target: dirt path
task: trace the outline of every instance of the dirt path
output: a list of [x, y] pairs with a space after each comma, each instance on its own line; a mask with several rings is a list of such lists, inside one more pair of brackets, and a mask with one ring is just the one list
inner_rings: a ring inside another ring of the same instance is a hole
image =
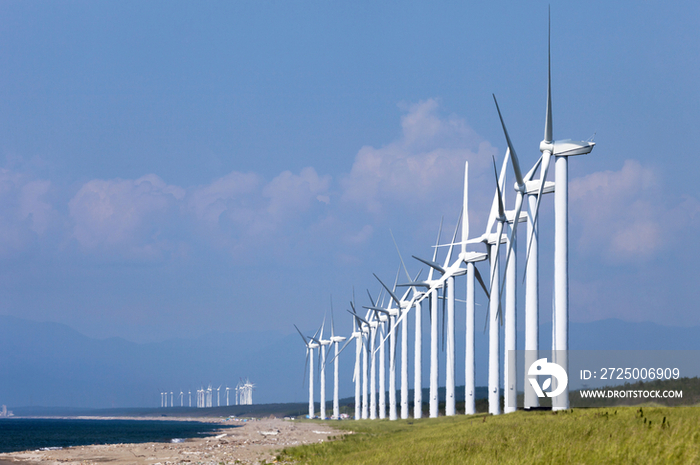
[[107, 463], [116, 465], [137, 464], [217, 464], [240, 463], [251, 464], [274, 461], [277, 451], [285, 447], [325, 441], [330, 437], [348, 433], [338, 431], [325, 424], [276, 419], [263, 419], [239, 423], [242, 427], [225, 429], [216, 435], [204, 438], [190, 439], [180, 443], [151, 443], [83, 446], [47, 451], [29, 451], [0, 454], [0, 465], [7, 463], [20, 464], [88, 464]]

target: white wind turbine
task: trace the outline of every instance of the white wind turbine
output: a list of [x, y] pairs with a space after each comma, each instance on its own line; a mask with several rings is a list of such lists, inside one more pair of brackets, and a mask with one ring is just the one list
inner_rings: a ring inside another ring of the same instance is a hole
[[182, 390], [180, 392], [179, 398], [180, 396], [180, 407], [183, 407], [184, 398], [184, 394]]
[[[515, 260], [516, 254], [517, 226], [520, 221], [527, 220], [527, 216], [521, 216], [524, 197], [528, 192], [528, 185], [539, 163], [523, 178], [516, 152], [511, 141], [496, 99], [494, 95], [494, 99], [506, 140], [516, 180], [515, 189], [517, 193], [514, 208], [508, 220], [511, 225], [511, 230], [508, 242], [508, 250], [506, 256], [505, 286], [506, 290], [506, 308], [505, 349], [506, 353], [504, 374], [505, 386], [505, 413], [515, 412], [516, 408], [517, 388], [517, 364], [514, 357], [517, 344], [516, 339], [516, 266]], [[540, 182], [540, 187], [545, 187]]]
[[[385, 347], [387, 327], [389, 320], [389, 312], [385, 309], [380, 309], [378, 305], [371, 296], [371, 295], [367, 289], [368, 296], [375, 311], [375, 317], [379, 323], [377, 330], [381, 329], [380, 342], [378, 350], [372, 347], [373, 354], [377, 351], [379, 352], [379, 397], [378, 401], [379, 413], [379, 419], [386, 419], [386, 386], [385, 381], [386, 371], [385, 362], [386, 358], [385, 351]], [[379, 293], [378, 300], [382, 298], [382, 292]], [[375, 362], [376, 358], [374, 354], [371, 361]]]
[[[348, 311], [352, 316], [353, 330], [351, 335], [338, 353], [334, 358], [334, 360], [338, 358], [345, 348], [354, 340], [356, 349], [355, 354], [355, 361], [353, 375], [353, 381], [355, 385], [355, 420], [359, 420], [361, 418], [360, 393], [360, 368], [361, 348], [363, 344], [362, 338], [363, 337], [360, 319], [353, 310], [353, 312]], [[351, 306], [354, 311], [354, 305], [351, 301]]]
[[[553, 360], [568, 370], [567, 352], [568, 348], [568, 157], [590, 153], [595, 144], [591, 142], [578, 142], [569, 140], [553, 141], [552, 128], [551, 83], [551, 40], [548, 40], [548, 77], [547, 100], [544, 140], [540, 143], [541, 159], [540, 180], [533, 182], [531, 178], [538, 166], [539, 161], [524, 179], [521, 175], [519, 164], [499, 110], [499, 115], [509, 147], [516, 179], [516, 215], [519, 213], [524, 195], [530, 194], [529, 204], [531, 221], [528, 230], [528, 249], [526, 259], [526, 270], [528, 274], [526, 305], [526, 350], [536, 351], [538, 347], [538, 295], [538, 266], [537, 221], [542, 194], [552, 191], [552, 183], [545, 183], [551, 157], [555, 156], [556, 164], [555, 221], [555, 283], [554, 288], [555, 300], [553, 320]], [[553, 410], [568, 409], [568, 389], [553, 401]], [[537, 401], [533, 394], [526, 392], [525, 408], [537, 405]], [[508, 257], [515, 246], [515, 232], [518, 224], [514, 222], [508, 252]], [[507, 382], [514, 386], [516, 373], [514, 367], [509, 367], [507, 371], [512, 380]], [[526, 362], [531, 360], [535, 353], [531, 351]], [[510, 280], [514, 282], [515, 278], [511, 275]], [[531, 198], [536, 190], [536, 198]]]
[[[437, 316], [438, 308], [438, 297], [437, 293], [439, 286], [437, 280], [433, 280], [433, 273], [434, 269], [431, 265], [427, 280], [420, 282], [411, 282], [400, 286], [423, 287], [428, 290], [415, 300], [419, 302], [428, 296], [430, 297], [431, 334], [430, 341], [430, 352], [431, 356], [430, 361], [429, 390], [429, 414], [430, 418], [436, 418], [438, 415], [438, 324]], [[442, 227], [442, 221], [441, 219], [436, 246], [440, 239]], [[437, 255], [437, 247], [435, 247], [433, 257], [433, 263]], [[417, 344], [421, 345], [420, 339], [417, 339]], [[414, 403], [414, 417], [416, 407]], [[414, 392], [418, 387], [414, 386]], [[422, 400], [420, 409], [422, 412]], [[418, 317], [418, 311], [416, 316]]]
[[[408, 300], [408, 295], [413, 290], [410, 286], [404, 294], [401, 299], [387, 286], [386, 286], [375, 273], [375, 277], [385, 289], [391, 298], [389, 307], [385, 309], [376, 308], [379, 310], [384, 310], [388, 312], [390, 320], [390, 329], [388, 337], [390, 338], [390, 385], [389, 389], [390, 401], [390, 420], [397, 420], [396, 403], [396, 389], [395, 385], [396, 377], [395, 363], [396, 353], [396, 343], [395, 330], [413, 306], [416, 299], [421, 296], [414, 291], [412, 298]], [[402, 327], [402, 348], [401, 353], [402, 361], [401, 384], [401, 413], [402, 419], [408, 418], [408, 360], [407, 337], [407, 325], [405, 321]], [[398, 308], [393, 308], [392, 301], [396, 304]], [[399, 269], [397, 273], [397, 281], [398, 277]], [[398, 285], [395, 283], [394, 288]]]
[[217, 389], [217, 407], [220, 407], [220, 390], [222, 385], [220, 385]]
[[[415, 308], [415, 329], [414, 352], [414, 418], [422, 418], [422, 315], [421, 302], [427, 297], [433, 294], [429, 291], [433, 282], [432, 276], [434, 268], [430, 267], [427, 281], [398, 285], [401, 286], [426, 287], [428, 291], [417, 294], [414, 304]], [[437, 249], [440, 239], [442, 226], [441, 222], [433, 253], [433, 262], [435, 262], [437, 255]], [[437, 386], [434, 386], [434, 392], [431, 387], [431, 400], [433, 392], [435, 393], [435, 402], [434, 411], [437, 412]], [[397, 246], [397, 250], [407, 276], [410, 282], [411, 279], [409, 275]], [[434, 378], [431, 370], [430, 380], [437, 379], [437, 364], [435, 364], [435, 371]], [[437, 338], [435, 338], [435, 359], [437, 359]], [[435, 325], [435, 334], [437, 334], [437, 319]], [[431, 362], [433, 358], [432, 355], [432, 343], [431, 346]], [[431, 402], [431, 412], [434, 406]], [[432, 329], [432, 318], [431, 320], [431, 331]]]
[[[373, 314], [368, 312], [366, 320], [367, 324], [369, 327], [369, 345], [368, 356], [370, 357], [369, 368], [369, 419], [376, 419], [377, 415], [376, 368], [376, 355], [374, 350], [377, 332], [380, 322], [376, 310]], [[355, 311], [354, 304], [350, 302], [354, 313]]]
[[[466, 251], [464, 247], [470, 243], [482, 243], [486, 244], [490, 266], [490, 287], [487, 293], [489, 297], [489, 310], [487, 314], [487, 320], [489, 324], [489, 357], [488, 380], [488, 393], [489, 413], [496, 415], [500, 413], [500, 332], [499, 323], [501, 318], [500, 311], [499, 271], [498, 258], [500, 245], [505, 238], [502, 237], [504, 225], [507, 220], [501, 195], [505, 180], [506, 168], [509, 157], [509, 151], [507, 151], [497, 180], [497, 186], [485, 231], [482, 236], [462, 242], [462, 250], [466, 258], [473, 258], [478, 261], [478, 256]], [[470, 346], [473, 347], [473, 339], [470, 343], [470, 321], [473, 317], [473, 284], [470, 291], [469, 283], [473, 281], [472, 268], [483, 287], [484, 284], [474, 266], [470, 267], [468, 262], [466, 271], [468, 275], [467, 284], [467, 367], [467, 376], [469, 376], [470, 369]], [[470, 413], [469, 399], [467, 396], [466, 413]], [[494, 223], [496, 223], [496, 233], [491, 233]], [[465, 390], [474, 382], [467, 381]], [[468, 236], [468, 227], [465, 235], [463, 231], [463, 237]], [[465, 209], [467, 204], [465, 203], [462, 208]], [[496, 170], [494, 160], [494, 171]]]
[[331, 297], [331, 337], [330, 339], [333, 344], [335, 349], [334, 364], [334, 381], [333, 404], [333, 419], [339, 419], [339, 394], [338, 390], [339, 380], [338, 357], [339, 353], [339, 343], [347, 339], [346, 337], [340, 336], [336, 336], [334, 330], [334, 319], [332, 301]]
[[[412, 287], [414, 291], [412, 301], [415, 308], [414, 361], [414, 418], [421, 418], [422, 414], [422, 328], [421, 302], [430, 294], [427, 292], [418, 292], [415, 288], [420, 287], [420, 283], [415, 285], [405, 284], [398, 285], [402, 287]], [[402, 328], [402, 366], [407, 366], [407, 317], [412, 307], [408, 306], [396, 323], [403, 323]], [[402, 369], [402, 418], [408, 418], [408, 377], [407, 370]], [[421, 272], [412, 279], [406, 267], [397, 243], [392, 233], [392, 238], [401, 262], [404, 271], [409, 282], [416, 282]], [[433, 262], [435, 261], [437, 249], [435, 247], [433, 257]], [[433, 268], [430, 269], [429, 282], [432, 278]], [[439, 243], [440, 230], [439, 232], [436, 245]], [[406, 388], [404, 391], [404, 384]]]
[[171, 390], [170, 395], [170, 407], [173, 407], [174, 405], [173, 393]]
[[[352, 312], [348, 311], [353, 317], [353, 337], [356, 337], [356, 359], [355, 370], [353, 379], [355, 383], [355, 419], [368, 419], [368, 401], [367, 370], [368, 366], [367, 351], [365, 340], [369, 333], [370, 327], [369, 322], [358, 315], [355, 311], [355, 307], [353, 302], [351, 302]], [[360, 384], [361, 382], [362, 394], [361, 411], [360, 409]], [[355, 325], [357, 325], [357, 331], [355, 331]]]
[[[553, 340], [553, 361], [568, 370], [568, 318], [569, 310], [568, 267], [568, 156], [589, 154], [596, 144], [588, 141], [553, 140], [551, 90], [551, 17], [549, 21], [548, 48], [548, 78], [547, 101], [544, 139], [540, 144], [543, 160], [541, 173], [541, 181], [546, 179], [549, 159], [553, 155], [555, 159], [555, 234], [554, 253], [555, 257], [554, 270], [554, 298], [555, 302], [553, 320], [554, 335]], [[569, 409], [568, 386], [562, 394], [552, 399], [552, 410]], [[535, 221], [537, 218], [543, 184], [541, 184], [535, 210]]]
[[433, 282], [431, 288], [435, 290], [435, 302], [437, 305], [437, 289], [443, 288], [447, 305], [446, 365], [446, 416], [456, 415], [455, 383], [455, 356], [454, 297], [454, 277], [466, 274], [467, 268], [460, 268], [463, 260], [459, 259], [450, 264], [452, 254], [458, 229], [460, 225], [462, 214], [460, 214], [448, 252], [442, 267], [434, 261], [427, 260], [414, 256], [413, 257], [441, 273], [441, 277]]
[[226, 405], [228, 408], [229, 404], [229, 392], [231, 388], [227, 386], [226, 387], [225, 389], [226, 393]]
[[[309, 375], [309, 418], [314, 418], [313, 386], [313, 349], [320, 346], [316, 343], [307, 339], [295, 325], [294, 325], [296, 329], [299, 333], [303, 340], [306, 348], [306, 358], [304, 378], [306, 374], [306, 370], [307, 366], [310, 366]], [[242, 399], [240, 404], [243, 404]]]
[[191, 398], [191, 390], [188, 390], [189, 405], [190, 409], [192, 405]]
[[475, 252], [467, 252], [466, 248], [469, 237], [468, 188], [468, 162], [465, 162], [464, 189], [463, 200], [461, 250], [459, 258], [467, 264], [466, 303], [466, 337], [465, 360], [465, 414], [471, 415], [476, 413], [475, 404], [475, 281], [476, 277], [487, 295], [490, 295], [478, 270], [475, 266], [476, 262], [483, 261], [489, 256], [485, 253]]
[[320, 378], [320, 419], [326, 419], [326, 408], [325, 385], [326, 378], [325, 374], [326, 356], [327, 349], [324, 347], [332, 345], [332, 340], [323, 340], [323, 335], [325, 323], [325, 316], [320, 329], [320, 334], [318, 338], [312, 337], [311, 339], [319, 345], [319, 356]]

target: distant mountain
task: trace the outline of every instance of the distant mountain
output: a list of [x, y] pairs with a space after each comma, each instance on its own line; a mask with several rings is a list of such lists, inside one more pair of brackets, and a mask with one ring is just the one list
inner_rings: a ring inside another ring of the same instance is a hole
[[[192, 390], [193, 403], [198, 388], [212, 384], [214, 389], [222, 385], [220, 393], [221, 405], [226, 405], [225, 385], [233, 387], [241, 377], [249, 377], [256, 386], [253, 397], [254, 403], [304, 402], [308, 395], [308, 385], [302, 385], [304, 365], [304, 348], [297, 333], [282, 334], [274, 332], [217, 333], [190, 340], [178, 339], [158, 343], [138, 344], [117, 338], [103, 339], [90, 338], [62, 324], [30, 321], [8, 316], [0, 316], [0, 403], [12, 408], [37, 406], [81, 408], [111, 408], [156, 407], [160, 405], [160, 391], [173, 391], [177, 406], [180, 389], [184, 390], [184, 406], [188, 405], [188, 390]], [[570, 323], [571, 349], [633, 349], [700, 350], [700, 327], [685, 328], [664, 326], [651, 323], [633, 323], [611, 319], [587, 323]], [[352, 370], [354, 359], [354, 343], [341, 355], [341, 397], [353, 397]], [[486, 385], [488, 335], [478, 330], [476, 339], [477, 355], [477, 385]], [[463, 384], [464, 338], [457, 334], [457, 384]], [[551, 343], [551, 324], [541, 325], [541, 347], [549, 347]], [[423, 388], [428, 387], [428, 344], [424, 342]], [[332, 396], [332, 373], [330, 365], [327, 375], [327, 400]], [[442, 351], [440, 379], [444, 385], [444, 355]], [[523, 333], [519, 332], [519, 346], [523, 346]], [[318, 378], [315, 387], [318, 402]], [[414, 376], [409, 367], [411, 384]], [[233, 392], [229, 401], [233, 405]]]

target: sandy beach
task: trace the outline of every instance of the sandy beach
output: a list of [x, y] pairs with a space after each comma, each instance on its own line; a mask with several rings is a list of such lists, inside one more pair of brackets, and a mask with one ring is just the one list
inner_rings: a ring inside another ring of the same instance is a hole
[[[154, 443], [81, 446], [47, 451], [28, 451], [0, 454], [0, 465], [13, 464], [87, 464], [108, 463], [117, 465], [128, 464], [229, 464], [238, 463], [253, 464], [274, 461], [277, 451], [287, 447], [317, 442], [327, 441], [330, 437], [348, 433], [338, 431], [325, 424], [269, 418], [244, 422], [232, 422], [241, 427], [223, 429], [214, 435], [204, 438], [188, 439], [180, 443]], [[211, 418], [194, 419], [189, 417], [181, 420], [194, 420], [212, 422]], [[174, 417], [168, 420], [180, 420]]]

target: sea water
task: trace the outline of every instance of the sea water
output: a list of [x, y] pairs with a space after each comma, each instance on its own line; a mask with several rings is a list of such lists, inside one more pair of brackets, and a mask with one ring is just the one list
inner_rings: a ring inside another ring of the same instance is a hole
[[187, 438], [199, 437], [212, 434], [216, 430], [234, 426], [189, 421], [129, 420], [87, 420], [65, 419], [11, 419], [0, 419], [0, 453], [7, 452], [44, 449], [96, 444], [140, 443], [151, 442], [179, 442]]

